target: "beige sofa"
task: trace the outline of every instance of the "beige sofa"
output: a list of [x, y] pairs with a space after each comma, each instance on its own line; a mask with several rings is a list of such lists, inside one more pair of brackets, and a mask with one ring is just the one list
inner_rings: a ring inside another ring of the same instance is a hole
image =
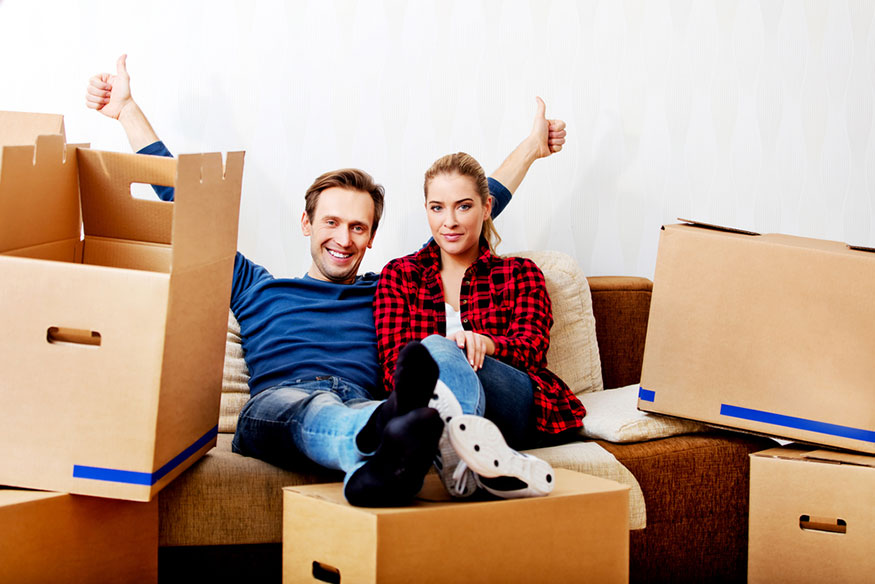
[[[630, 505], [636, 529], [630, 532], [630, 580], [652, 582], [743, 581], [746, 574], [748, 454], [772, 445], [764, 439], [704, 429], [690, 422], [647, 416], [632, 439], [645, 442], [618, 443], [587, 439], [537, 452], [557, 467], [605, 475], [631, 485]], [[159, 494], [160, 528], [159, 574], [161, 582], [184, 581], [280, 581], [281, 570], [282, 486], [342, 480], [342, 475], [308, 463], [289, 471], [230, 452], [237, 412], [248, 397], [245, 368], [232, 320], [229, 333], [218, 445]], [[585, 400], [592, 399], [585, 425], [601, 416], [601, 398], [615, 395], [600, 390], [638, 383], [652, 286], [648, 279], [621, 277], [585, 278], [571, 258], [558, 252], [526, 252], [543, 270], [553, 302], [555, 322], [548, 364]], [[629, 413], [638, 425], [642, 414]]]

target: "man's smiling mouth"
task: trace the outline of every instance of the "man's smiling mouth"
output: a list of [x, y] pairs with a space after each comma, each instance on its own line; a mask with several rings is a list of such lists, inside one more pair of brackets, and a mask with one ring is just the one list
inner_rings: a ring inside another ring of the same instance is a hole
[[343, 253], [339, 252], [329, 249], [325, 250], [333, 257], [334, 257], [338, 259], [346, 259], [352, 256], [352, 253]]

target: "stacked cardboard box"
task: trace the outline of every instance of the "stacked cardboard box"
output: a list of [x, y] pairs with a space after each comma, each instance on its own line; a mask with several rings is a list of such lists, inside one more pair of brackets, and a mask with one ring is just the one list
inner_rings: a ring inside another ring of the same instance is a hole
[[[840, 243], [782, 235], [763, 235], [693, 222], [664, 227], [661, 233], [639, 395], [639, 409], [703, 421], [709, 424], [875, 455], [875, 392], [871, 391], [875, 372], [875, 304], [871, 293], [875, 288], [875, 250]], [[780, 454], [753, 458], [752, 468], [764, 469], [751, 475], [751, 579], [758, 577], [760, 553], [789, 558], [794, 550], [776, 550], [777, 542], [755, 547], [754, 530], [772, 520], [763, 514], [769, 505], [754, 505], [754, 494], [778, 487], [765, 479], [773, 472], [795, 475], [781, 486], [782, 496], [792, 499], [795, 487], [807, 481], [827, 485], [836, 471], [852, 482], [868, 476], [871, 509], [872, 472], [853, 471], [846, 464], [841, 471], [826, 463], [796, 461], [792, 465]], [[847, 495], [848, 502], [864, 495], [858, 488]], [[858, 460], [873, 460], [871, 456], [857, 455]], [[789, 547], [795, 539], [780, 539]], [[859, 526], [864, 517], [854, 517]]]
[[843, 451], [827, 450], [811, 447], [794, 446], [772, 449], [751, 455], [751, 476], [748, 573], [750, 583], [793, 582], [871, 582], [875, 569], [875, 557], [872, 553], [872, 543], [875, 539], [875, 457]]
[[[0, 463], [0, 485], [146, 502], [216, 443], [225, 330], [236, 241], [243, 153], [229, 153], [224, 163], [220, 154], [186, 155], [173, 159], [96, 151], [65, 143], [63, 118], [53, 115], [0, 112], [0, 316], [5, 334], [0, 339], [0, 440], [5, 447]], [[175, 203], [141, 200], [131, 196], [131, 183], [147, 183], [176, 187]], [[14, 508], [36, 510], [56, 500], [39, 498]], [[123, 502], [103, 501], [105, 509], [124, 509]], [[95, 502], [76, 502], [69, 508], [98, 508]]]
[[157, 498], [148, 504], [58, 493], [13, 489], [0, 487], [0, 582], [22, 584], [56, 582], [97, 583], [143, 583], [157, 581], [158, 540], [158, 511]]

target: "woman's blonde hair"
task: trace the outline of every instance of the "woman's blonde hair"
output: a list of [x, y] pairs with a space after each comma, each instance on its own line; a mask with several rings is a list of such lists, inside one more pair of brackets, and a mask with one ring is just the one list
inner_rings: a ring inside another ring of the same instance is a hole
[[[482, 204], [486, 205], [490, 195], [487, 177], [481, 165], [469, 154], [462, 152], [442, 156], [426, 171], [424, 179], [424, 192], [427, 200], [429, 184], [435, 177], [445, 174], [449, 175], [454, 174], [471, 178], [479, 194]], [[491, 217], [487, 217], [483, 224], [481, 235], [486, 241], [492, 254], [497, 255], [495, 250], [500, 243], [501, 239], [495, 227]]]

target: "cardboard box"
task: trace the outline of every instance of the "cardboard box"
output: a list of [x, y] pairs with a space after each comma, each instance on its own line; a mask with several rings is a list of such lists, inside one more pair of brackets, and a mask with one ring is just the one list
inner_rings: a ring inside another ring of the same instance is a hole
[[121, 501], [56, 493], [0, 488], [0, 582], [21, 584], [54, 582], [99, 583], [136, 583], [157, 582], [158, 540], [158, 500], [148, 503]]
[[639, 409], [802, 441], [875, 453], [875, 325], [875, 253], [840, 243], [782, 235], [760, 235], [693, 224], [665, 226], [661, 232], [643, 364]]
[[18, 146], [28, 146], [34, 144], [39, 135], [65, 135], [63, 116], [52, 114], [46, 114], [0, 111], [0, 147], [9, 145]]
[[419, 500], [410, 507], [371, 509], [350, 506], [344, 499], [340, 483], [284, 488], [283, 582], [323, 581], [342, 582], [560, 582], [585, 580], [595, 582], [627, 582], [629, 565], [628, 487], [609, 480], [557, 468], [555, 490], [548, 497], [494, 501], [449, 501], [437, 476], [428, 475], [424, 491], [431, 500]]
[[875, 457], [794, 446], [772, 449], [751, 455], [748, 580], [752, 583], [793, 582], [871, 582], [875, 571], [875, 555], [872, 550], [875, 539]]
[[[63, 134], [38, 136], [35, 146], [5, 146], [0, 153], [0, 351], [0, 441], [5, 447], [0, 462], [0, 484], [81, 494], [146, 501], [215, 444], [231, 280], [236, 245], [243, 153], [228, 153], [224, 166], [221, 154], [183, 155], [177, 159], [95, 151], [65, 144]], [[176, 203], [134, 199], [130, 190], [132, 182], [176, 186]], [[5, 114], [26, 127], [26, 114]]]

